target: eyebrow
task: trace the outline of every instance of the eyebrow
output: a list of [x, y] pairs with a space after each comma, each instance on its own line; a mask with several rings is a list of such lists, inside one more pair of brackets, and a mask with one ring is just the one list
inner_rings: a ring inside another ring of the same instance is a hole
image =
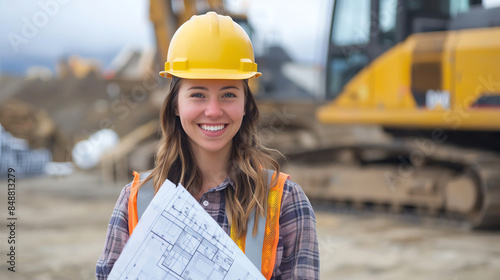
[[[208, 90], [208, 88], [199, 86], [194, 86], [192, 87], [191, 87], [187, 90]], [[241, 90], [235, 86], [224, 86], [226, 87], [222, 87], [219, 91], [221, 91], [229, 89], [232, 89]]]
[[224, 87], [223, 87], [219, 90], [221, 91], [229, 89], [232, 89], [241, 90], [235, 86], [226, 86]]
[[195, 86], [193, 87], [191, 87], [187, 90], [207, 90], [209, 89], [205, 87]]

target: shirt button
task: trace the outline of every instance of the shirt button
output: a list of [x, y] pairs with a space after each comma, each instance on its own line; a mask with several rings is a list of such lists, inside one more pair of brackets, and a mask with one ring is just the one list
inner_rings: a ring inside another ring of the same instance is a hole
[[204, 202], [203, 200], [203, 204], [205, 207], [209, 205], [209, 203], [206, 199]]

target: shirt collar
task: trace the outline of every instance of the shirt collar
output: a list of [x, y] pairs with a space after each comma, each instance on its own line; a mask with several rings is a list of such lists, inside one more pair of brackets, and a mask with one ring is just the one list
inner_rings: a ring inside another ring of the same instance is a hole
[[226, 177], [226, 178], [221, 184], [214, 188], [213, 188], [207, 192], [213, 192], [220, 191], [228, 187], [229, 186], [235, 189], [233, 180], [232, 180], [228, 177]]

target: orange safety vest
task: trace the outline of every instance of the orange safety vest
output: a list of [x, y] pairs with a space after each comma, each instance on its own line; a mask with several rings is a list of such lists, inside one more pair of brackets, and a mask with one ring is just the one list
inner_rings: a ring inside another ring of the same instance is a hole
[[[255, 212], [249, 218], [246, 235], [237, 237], [236, 232], [232, 227], [229, 235], [238, 246], [257, 267], [261, 267], [261, 272], [266, 279], [270, 279], [274, 269], [277, 247], [279, 239], [279, 221], [282, 195], [285, 182], [290, 176], [280, 172], [278, 179], [277, 184], [269, 190], [267, 213], [266, 218], [258, 217], [258, 221], [259, 225], [257, 234], [253, 237], [253, 226], [255, 219]], [[152, 180], [149, 181], [140, 188], [138, 187], [141, 180], [143, 180], [150, 174], [140, 174], [134, 171], [134, 178], [130, 190], [130, 195], [128, 205], [128, 216], [129, 234], [131, 234], [136, 226], [140, 217], [151, 200], [154, 192], [153, 187]], [[275, 172], [267, 170], [269, 183], [275, 178]], [[143, 191], [139, 191], [148, 187], [151, 188], [149, 192]]]

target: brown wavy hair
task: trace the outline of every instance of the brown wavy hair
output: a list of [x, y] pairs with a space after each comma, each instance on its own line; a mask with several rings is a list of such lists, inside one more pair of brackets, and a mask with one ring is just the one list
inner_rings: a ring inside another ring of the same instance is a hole
[[[269, 188], [277, 183], [277, 175], [268, 185], [264, 168], [280, 172], [280, 167], [276, 159], [281, 154], [275, 150], [262, 146], [257, 134], [257, 124], [259, 117], [259, 113], [256, 102], [248, 85], [248, 80], [244, 80], [243, 85], [245, 96], [245, 112], [240, 129], [233, 138], [231, 153], [227, 168], [228, 177], [234, 182], [234, 188], [230, 187], [226, 188], [225, 197], [226, 211], [229, 222], [239, 236], [243, 236], [247, 230], [247, 224], [251, 214], [255, 209], [256, 217], [260, 216], [265, 217], [267, 210], [267, 200]], [[195, 161], [189, 145], [188, 137], [181, 125], [180, 119], [176, 114], [178, 95], [182, 79], [173, 76], [169, 92], [162, 106], [160, 114], [160, 121], [162, 137], [159, 144], [154, 167], [151, 174], [140, 185], [153, 178], [155, 193], [159, 190], [163, 182], [168, 179], [175, 184], [181, 183], [193, 196], [199, 193], [203, 185], [203, 179], [201, 171]], [[252, 233], [256, 234], [258, 226], [256, 218]]]

